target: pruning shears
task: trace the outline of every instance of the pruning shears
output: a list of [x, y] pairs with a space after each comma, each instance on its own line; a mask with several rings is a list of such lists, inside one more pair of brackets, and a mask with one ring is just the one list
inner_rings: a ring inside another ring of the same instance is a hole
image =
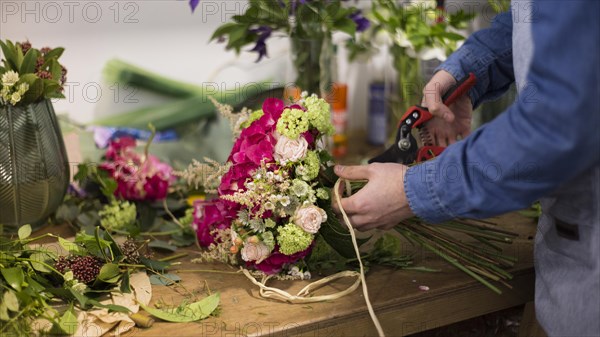
[[[370, 160], [369, 163], [378, 162], [386, 162], [399, 163], [407, 165], [417, 162], [422, 162], [431, 159], [440, 154], [446, 148], [438, 146], [434, 146], [432, 137], [424, 126], [433, 116], [426, 107], [415, 105], [409, 108], [402, 117], [398, 125], [396, 138], [394, 143], [384, 152]], [[459, 98], [466, 94], [476, 84], [476, 76], [472, 73], [470, 73], [454, 85], [443, 95], [442, 100], [446, 106], [453, 104]], [[416, 138], [411, 134], [414, 128], [418, 129], [423, 146], [419, 147]]]

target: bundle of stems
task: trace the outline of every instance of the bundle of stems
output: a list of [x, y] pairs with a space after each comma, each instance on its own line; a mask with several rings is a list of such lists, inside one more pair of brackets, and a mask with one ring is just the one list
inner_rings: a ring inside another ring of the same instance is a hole
[[[420, 246], [434, 253], [452, 265], [475, 279], [496, 293], [501, 294], [501, 290], [491, 282], [497, 282], [511, 288], [507, 281], [513, 277], [506, 269], [513, 267], [516, 261], [515, 257], [504, 255], [498, 243], [510, 244], [519, 235], [496, 227], [492, 223], [481, 220], [470, 220], [458, 219], [436, 225], [427, 224], [417, 218], [411, 218], [400, 223], [395, 229], [410, 242]], [[463, 235], [470, 239], [465, 241], [458, 239], [455, 235]]]
[[110, 60], [104, 70], [104, 76], [108, 81], [120, 83], [124, 85], [142, 89], [173, 98], [173, 101], [153, 106], [139, 108], [123, 113], [102, 118], [93, 122], [94, 125], [115, 126], [138, 128], [143, 129], [151, 122], [160, 131], [198, 120], [210, 118], [216, 116], [214, 106], [208, 97], [211, 96], [221, 103], [234, 106], [238, 106], [260, 94], [274, 88], [266, 82], [258, 82], [245, 85], [236, 85], [235, 89], [223, 90], [216, 83], [204, 86], [180, 82], [125, 62], [118, 60]]

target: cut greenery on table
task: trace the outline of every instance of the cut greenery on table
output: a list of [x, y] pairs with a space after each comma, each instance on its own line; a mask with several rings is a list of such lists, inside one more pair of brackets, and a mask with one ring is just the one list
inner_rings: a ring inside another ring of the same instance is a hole
[[[93, 236], [80, 231], [72, 241], [49, 233], [31, 238], [31, 227], [27, 225], [18, 229], [18, 237], [12, 238], [0, 237], [0, 286], [2, 294], [0, 305], [0, 335], [31, 335], [38, 326], [33, 324], [34, 320], [40, 319], [50, 322], [49, 334], [72, 334], [77, 331], [78, 323], [76, 312], [80, 310], [106, 309], [110, 312], [130, 314], [130, 309], [121, 305], [107, 304], [104, 300], [111, 297], [113, 293], [126, 294], [133, 292], [129, 277], [136, 271], [145, 271], [153, 275], [162, 276], [171, 265], [170, 262], [152, 259], [147, 253], [147, 243], [129, 239], [120, 244], [107, 232], [96, 226]], [[218, 306], [219, 298], [216, 294], [198, 302], [180, 305], [168, 316], [145, 305], [149, 312], [159, 318], [171, 321], [192, 321], [208, 317]], [[48, 246], [35, 244], [39, 239], [55, 238], [64, 252], [62, 255]]]

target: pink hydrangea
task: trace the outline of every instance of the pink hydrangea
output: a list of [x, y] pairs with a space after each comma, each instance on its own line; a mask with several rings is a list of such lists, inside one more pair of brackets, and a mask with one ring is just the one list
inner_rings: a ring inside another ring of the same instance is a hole
[[200, 245], [204, 247], [208, 247], [215, 242], [212, 231], [216, 229], [225, 229], [230, 227], [232, 221], [235, 217], [237, 213], [227, 206], [227, 204], [221, 200], [215, 200], [209, 201], [199, 200], [194, 202], [193, 209], [193, 226], [196, 231]]
[[312, 251], [313, 245], [305, 250], [291, 255], [287, 255], [280, 253], [277, 246], [269, 257], [258, 264], [255, 264], [251, 262], [247, 262], [247, 267], [253, 267], [269, 275], [276, 274], [282, 271], [285, 266], [288, 265], [293, 264], [305, 257]]
[[111, 141], [105, 155], [106, 161], [99, 165], [100, 169], [106, 170], [117, 182], [117, 188], [114, 195], [125, 200], [138, 201], [152, 201], [161, 200], [167, 197], [169, 187], [174, 178], [172, 174], [172, 167], [167, 164], [162, 162], [154, 156], [150, 155], [146, 158], [135, 151], [136, 141], [133, 138], [125, 137]]

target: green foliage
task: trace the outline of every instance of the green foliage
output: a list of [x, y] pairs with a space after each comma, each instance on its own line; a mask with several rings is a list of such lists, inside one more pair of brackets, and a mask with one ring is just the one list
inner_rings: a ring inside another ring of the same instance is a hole
[[[27, 105], [43, 99], [58, 98], [65, 98], [62, 93], [64, 84], [66, 79], [63, 73], [65, 68], [60, 64], [58, 60], [64, 51], [63, 47], [53, 49], [45, 48], [41, 50], [31, 47], [30, 42], [14, 43], [9, 40], [4, 41], [0, 40], [0, 47], [4, 56], [0, 70], [0, 77], [3, 79], [0, 82], [0, 104], [5, 105]], [[18, 80], [14, 83], [8, 79], [13, 77]]]
[[238, 54], [244, 47], [258, 41], [260, 35], [252, 30], [258, 26], [265, 26], [275, 31], [288, 35], [293, 38], [302, 39], [313, 39], [322, 40], [325, 35], [330, 35], [336, 31], [344, 32], [352, 36], [356, 33], [356, 25], [353, 20], [348, 17], [358, 10], [354, 7], [342, 7], [340, 1], [315, 1], [304, 4], [298, 4], [298, 1], [285, 0], [280, 2], [268, 0], [255, 0], [250, 2], [243, 14], [232, 17], [232, 22], [228, 22], [218, 27], [212, 35], [211, 40], [220, 39], [226, 37], [227, 42], [225, 48], [229, 50], [235, 50]]
[[440, 48], [448, 55], [457, 48], [457, 42], [462, 41], [465, 37], [457, 33], [457, 30], [466, 28], [468, 21], [473, 19], [474, 15], [460, 11], [450, 14], [440, 9], [435, 8], [435, 2], [412, 2], [404, 3], [392, 0], [375, 0], [368, 16], [373, 24], [368, 31], [361, 35], [358, 40], [350, 40], [347, 45], [350, 51], [350, 60], [354, 59], [360, 55], [368, 55], [377, 50], [377, 35], [384, 34], [396, 48], [392, 48], [392, 55], [396, 58], [400, 52], [412, 58], [421, 58], [420, 52], [429, 48]]

